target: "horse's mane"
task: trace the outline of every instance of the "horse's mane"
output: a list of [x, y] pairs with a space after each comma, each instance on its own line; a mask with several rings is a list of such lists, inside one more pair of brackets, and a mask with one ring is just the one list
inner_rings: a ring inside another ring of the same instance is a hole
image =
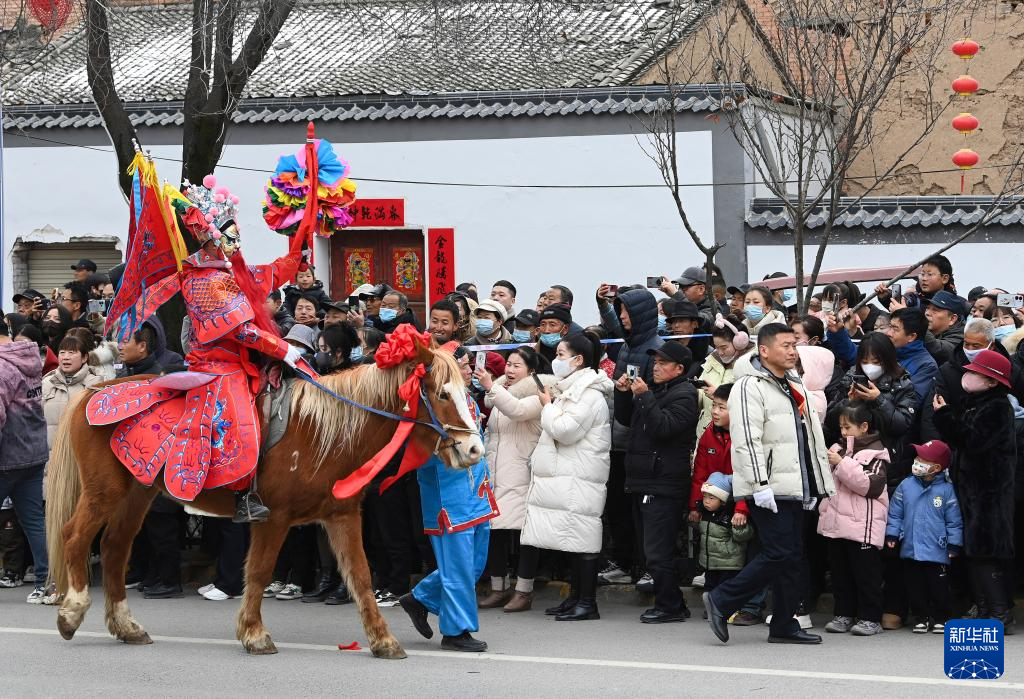
[[[304, 381], [297, 381], [293, 387], [292, 414], [312, 427], [316, 438], [315, 461], [319, 467], [328, 457], [350, 449], [360, 438], [371, 413], [342, 402]], [[403, 411], [405, 404], [398, 395], [398, 388], [408, 377], [415, 363], [405, 363], [392, 368], [381, 369], [374, 365], [363, 365], [321, 377], [320, 383], [335, 392], [361, 404], [398, 414]], [[439, 394], [446, 384], [463, 387], [463, 383], [457, 363], [449, 352], [435, 352], [430, 372], [434, 380], [435, 394]]]

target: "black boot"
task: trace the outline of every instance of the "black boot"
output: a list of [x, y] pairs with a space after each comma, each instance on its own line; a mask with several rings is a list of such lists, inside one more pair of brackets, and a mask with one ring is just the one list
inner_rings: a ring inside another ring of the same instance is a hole
[[989, 566], [982, 563], [968, 562], [968, 572], [969, 582], [972, 594], [977, 610], [977, 619], [982, 619], [989, 618], [990, 614], [990, 609], [989, 586], [986, 579], [990, 576]]
[[324, 602], [336, 587], [337, 583], [336, 575], [331, 571], [322, 573], [314, 589], [304, 594], [301, 601], [305, 603], [317, 603]]
[[1000, 621], [1004, 627], [1004, 634], [1012, 635], [1015, 631], [1015, 622], [1012, 599], [1008, 597], [1005, 581], [1005, 573], [1001, 566], [997, 564], [984, 565], [984, 571], [982, 580], [984, 584], [986, 596], [988, 600], [988, 618]]
[[571, 621], [594, 620], [600, 619], [596, 598], [597, 580], [599, 569], [599, 558], [595, 555], [585, 554], [589, 557], [580, 559], [578, 571], [578, 578], [579, 600], [573, 609], [556, 616], [556, 621]]
[[340, 605], [354, 602], [353, 601], [345, 583], [341, 582], [339, 586], [325, 599], [325, 604], [330, 605]]
[[232, 520], [235, 523], [256, 523], [265, 522], [268, 518], [270, 511], [262, 502], [257, 493], [253, 490], [236, 492], [236, 512]]
[[570, 592], [567, 598], [556, 606], [545, 609], [545, 615], [554, 616], [565, 614], [575, 608], [579, 600], [579, 590], [578, 586], [579, 570], [579, 556], [573, 556], [570, 584]]

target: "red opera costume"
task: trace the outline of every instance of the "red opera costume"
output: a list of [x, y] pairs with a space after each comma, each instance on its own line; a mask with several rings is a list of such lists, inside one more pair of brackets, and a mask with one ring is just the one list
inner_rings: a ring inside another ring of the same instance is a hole
[[[286, 194], [278, 193], [289, 205], [273, 206], [271, 214], [289, 229], [288, 254], [267, 265], [247, 266], [241, 256], [236, 221], [238, 199], [208, 175], [201, 185], [185, 183], [184, 194], [167, 185], [160, 194], [153, 165], [138, 155], [133, 165], [134, 180], [126, 271], [111, 308], [108, 327], [118, 326], [118, 338], [123, 341], [180, 290], [190, 321], [188, 371], [115, 384], [99, 390], [86, 407], [91, 425], [117, 425], [110, 440], [115, 455], [142, 484], [152, 485], [162, 469], [168, 495], [190, 502], [204, 489], [225, 486], [234, 491], [246, 491], [252, 483], [260, 453], [260, 426], [254, 400], [261, 382], [254, 352], [296, 366], [315, 376], [296, 349], [283, 340], [262, 305], [271, 291], [291, 280], [310, 255], [313, 231], [330, 232], [350, 220], [344, 210], [354, 197], [354, 185], [344, 176], [348, 167], [336, 158], [329, 143], [313, 139], [311, 124], [301, 173], [291, 172]], [[203, 247], [187, 258], [171, 206]], [[318, 152], [329, 164], [330, 181], [317, 187]], [[316, 189], [330, 196], [319, 200]]]

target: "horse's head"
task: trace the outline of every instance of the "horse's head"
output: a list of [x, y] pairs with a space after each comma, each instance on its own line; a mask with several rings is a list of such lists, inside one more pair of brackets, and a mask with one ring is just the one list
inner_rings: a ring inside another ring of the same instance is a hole
[[422, 363], [426, 371], [422, 379], [422, 399], [427, 403], [419, 412], [418, 419], [422, 422], [432, 422], [447, 432], [447, 439], [441, 437], [438, 431], [424, 426], [417, 426], [410, 436], [427, 453], [437, 453], [447, 466], [455, 468], [467, 468], [477, 463], [484, 456], [484, 446], [471, 411], [466, 387], [454, 357], [448, 351], [429, 348], [417, 342], [417, 362]]

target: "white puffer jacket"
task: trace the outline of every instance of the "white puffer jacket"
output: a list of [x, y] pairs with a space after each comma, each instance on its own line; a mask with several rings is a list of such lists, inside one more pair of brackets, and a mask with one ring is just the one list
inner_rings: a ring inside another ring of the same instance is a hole
[[[541, 418], [542, 406], [536, 381], [530, 376], [506, 388], [506, 376], [501, 376], [494, 383], [484, 398], [485, 405], [492, 409], [488, 420], [485, 438], [486, 458], [491, 470], [490, 481], [500, 514], [491, 521], [491, 529], [522, 530], [526, 509], [526, 497], [530, 484], [530, 459], [541, 435]], [[536, 375], [545, 387], [553, 386], [557, 381], [552, 375]]]
[[752, 353], [737, 359], [734, 368], [736, 379], [729, 399], [731, 450], [733, 473], [733, 494], [736, 499], [752, 495], [754, 491], [771, 487], [777, 500], [802, 500], [804, 496], [804, 480], [800, 461], [804, 434], [809, 441], [810, 467], [819, 494], [832, 496], [836, 492], [827, 456], [827, 448], [818, 416], [812, 407], [801, 379], [793, 371], [788, 374], [788, 382], [797, 400], [807, 407], [801, 411], [806, 431], [802, 427], [793, 402], [776, 379]]
[[602, 540], [601, 516], [604, 508], [610, 464], [611, 431], [607, 397], [613, 390], [613, 383], [604, 372], [581, 369], [555, 384], [561, 395], [541, 412], [542, 435], [531, 459], [532, 479], [526, 502], [527, 510], [520, 543], [546, 549], [580, 553], [596, 553], [601, 550]]

